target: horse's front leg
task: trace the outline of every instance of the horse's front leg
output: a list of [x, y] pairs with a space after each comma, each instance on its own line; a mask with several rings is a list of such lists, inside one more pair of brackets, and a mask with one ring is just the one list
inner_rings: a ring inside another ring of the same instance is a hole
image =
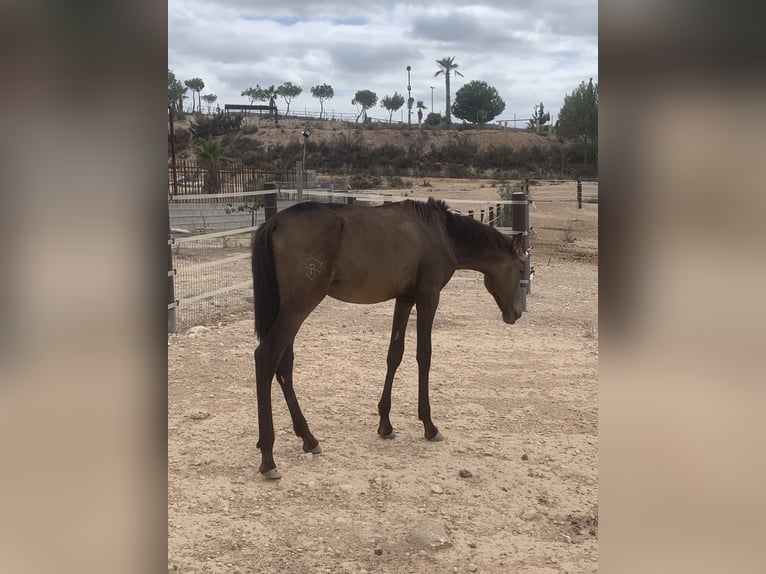
[[394, 438], [395, 434], [390, 421], [391, 395], [393, 382], [396, 371], [401, 362], [403, 354], [405, 334], [409, 316], [415, 302], [401, 297], [396, 299], [390, 343], [387, 358], [387, 369], [384, 387], [378, 406], [380, 421], [377, 433], [384, 438]]
[[417, 299], [417, 356], [419, 378], [418, 409], [419, 419], [423, 422], [425, 438], [434, 441], [440, 441], [444, 438], [432, 421], [431, 416], [429, 394], [429, 376], [432, 350], [431, 339], [434, 318], [439, 300], [439, 292]]

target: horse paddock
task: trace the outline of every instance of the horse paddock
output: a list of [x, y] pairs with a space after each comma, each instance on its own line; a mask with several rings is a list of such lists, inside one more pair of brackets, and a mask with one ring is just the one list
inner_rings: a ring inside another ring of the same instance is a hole
[[516, 573], [593, 572], [598, 570], [597, 377], [597, 204], [546, 203], [531, 210], [534, 280], [526, 314], [514, 325], [505, 324], [479, 273], [459, 270], [443, 290], [434, 325], [430, 396], [433, 420], [447, 440], [426, 442], [417, 413], [417, 365], [415, 359], [415, 309], [410, 318], [403, 359], [393, 386], [391, 419], [397, 434], [394, 440], [382, 440], [376, 433], [394, 302], [357, 306], [326, 298], [305, 322], [295, 341], [295, 390], [305, 416], [324, 453], [304, 455], [276, 381], [272, 391], [276, 440], [273, 451], [283, 478], [272, 482], [260, 477], [253, 351], [256, 344], [252, 311], [168, 337], [168, 570], [182, 572], [387, 573], [512, 572]]

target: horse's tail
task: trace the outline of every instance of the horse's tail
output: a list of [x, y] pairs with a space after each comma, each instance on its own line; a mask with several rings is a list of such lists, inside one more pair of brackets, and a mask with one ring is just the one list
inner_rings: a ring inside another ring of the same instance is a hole
[[255, 326], [257, 338], [262, 341], [271, 329], [278, 315], [280, 308], [279, 288], [275, 269], [272, 237], [276, 225], [273, 219], [261, 226], [256, 232], [253, 243], [252, 256], [252, 266], [254, 297]]

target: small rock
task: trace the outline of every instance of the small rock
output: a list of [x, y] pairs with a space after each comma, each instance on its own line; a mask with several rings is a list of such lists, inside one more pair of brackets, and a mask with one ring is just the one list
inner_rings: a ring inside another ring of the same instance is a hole
[[459, 476], [462, 478], [471, 478], [474, 476], [473, 475], [469, 470], [465, 469], [461, 469], [459, 472]]
[[379, 548], [377, 548], [374, 550], [374, 554], [378, 556], [382, 555], [383, 554], [383, 550]]
[[374, 529], [363, 526], [361, 526], [354, 529], [356, 536], [361, 540], [365, 542], [370, 542], [374, 543], [382, 540], [383, 536], [380, 532]]
[[206, 411], [197, 411], [190, 414], [189, 418], [193, 420], [203, 420], [209, 418], [212, 414]]
[[414, 545], [420, 548], [437, 549], [451, 546], [451, 542], [447, 534], [445, 522], [433, 519], [427, 519], [418, 523], [410, 534], [409, 539]]
[[301, 459], [308, 461], [311, 461], [313, 458], [313, 454], [310, 452], [305, 452], [299, 455]]
[[308, 481], [307, 485], [309, 489], [310, 488], [315, 488], [316, 484], [315, 481]]
[[478, 569], [477, 565], [470, 563], [467, 568], [469, 572], [476, 572]]
[[432, 485], [431, 488], [432, 492], [436, 494], [440, 494], [444, 492], [444, 488], [439, 485]]
[[521, 458], [522, 460], [527, 461], [528, 459], [528, 455], [525, 453], [524, 453]]
[[468, 543], [468, 547], [471, 548], [475, 549], [477, 547], [476, 543], [470, 542], [472, 543]]
[[198, 326], [194, 326], [187, 330], [187, 335], [194, 335], [194, 336], [205, 333], [210, 331], [210, 328], [200, 325]]
[[538, 512], [534, 510], [525, 510], [520, 514], [520, 518], [525, 521], [529, 521], [534, 520], [539, 516]]

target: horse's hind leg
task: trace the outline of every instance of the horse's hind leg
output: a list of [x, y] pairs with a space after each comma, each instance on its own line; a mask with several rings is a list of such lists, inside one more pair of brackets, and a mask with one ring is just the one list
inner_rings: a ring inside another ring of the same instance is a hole
[[255, 351], [256, 385], [259, 431], [259, 439], [256, 446], [261, 450], [262, 460], [259, 471], [264, 477], [272, 479], [281, 478], [273, 458], [274, 433], [271, 400], [271, 387], [275, 372], [280, 365], [287, 350], [291, 346], [301, 324], [308, 312], [301, 316], [289, 316], [281, 311], [274, 325]]
[[380, 421], [377, 433], [384, 438], [394, 438], [395, 434], [390, 421], [391, 395], [393, 382], [396, 371], [403, 357], [405, 333], [409, 316], [413, 305], [412, 301], [401, 297], [396, 300], [390, 343], [387, 358], [387, 371], [383, 391], [378, 406]]
[[276, 378], [282, 389], [292, 420], [295, 434], [303, 440], [303, 451], [317, 454], [321, 452], [321, 448], [317, 440], [310, 431], [304, 416], [302, 413], [293, 388], [293, 370], [294, 358], [293, 345], [291, 344], [284, 353], [281, 361], [276, 371]]

